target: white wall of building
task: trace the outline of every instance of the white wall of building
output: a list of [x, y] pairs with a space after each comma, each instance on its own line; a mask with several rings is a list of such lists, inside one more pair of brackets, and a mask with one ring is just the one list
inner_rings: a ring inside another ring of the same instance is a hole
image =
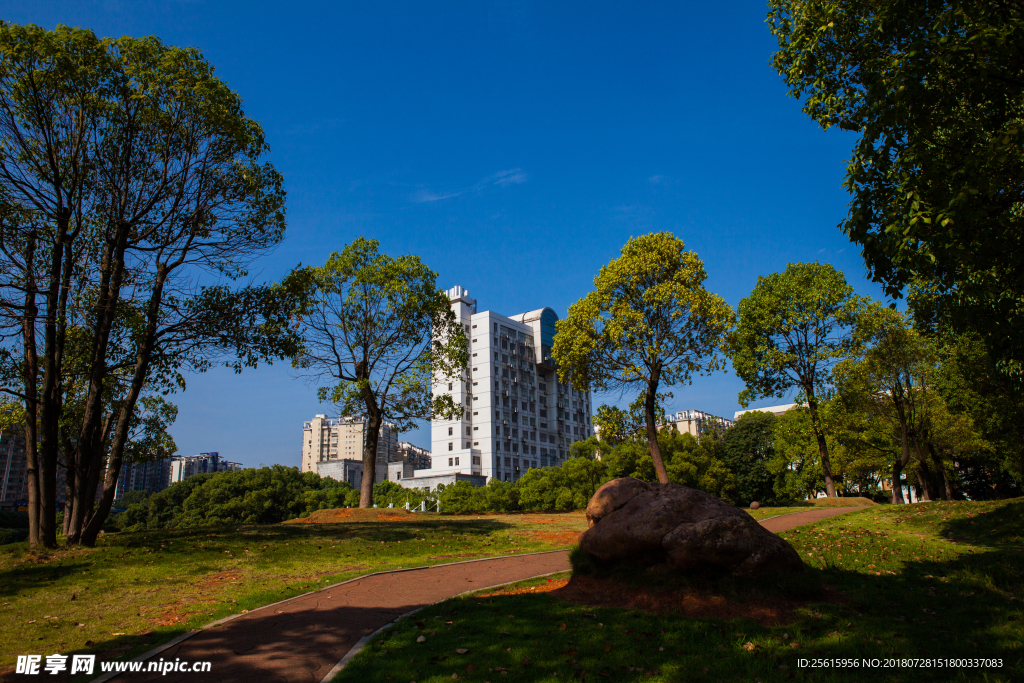
[[466, 410], [462, 420], [432, 422], [432, 468], [428, 471], [417, 471], [417, 476], [459, 473], [474, 474], [514, 481], [530, 468], [560, 465], [569, 457], [568, 446], [574, 441], [587, 439], [593, 432], [590, 392], [579, 392], [559, 382], [549, 356], [556, 316], [549, 308], [509, 317], [489, 311], [477, 313], [476, 302], [462, 286], [447, 291], [453, 310], [469, 340], [469, 367], [463, 377], [434, 385], [434, 395], [450, 393]]

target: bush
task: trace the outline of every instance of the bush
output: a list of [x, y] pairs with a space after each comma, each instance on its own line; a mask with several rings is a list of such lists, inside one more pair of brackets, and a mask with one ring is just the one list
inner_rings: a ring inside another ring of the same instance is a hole
[[27, 540], [29, 532], [27, 528], [0, 528], [0, 545], [2, 545], [21, 542]]
[[6, 511], [0, 511], [0, 528], [11, 529], [28, 529], [29, 525], [28, 512]]
[[441, 512], [455, 514], [478, 513], [488, 510], [487, 488], [474, 486], [466, 481], [458, 481], [442, 489], [439, 498]]
[[272, 524], [307, 515], [316, 510], [358, 505], [359, 493], [348, 484], [309, 472], [301, 474], [296, 467], [276, 466], [230, 472], [195, 475], [149, 497], [147, 501], [132, 505], [120, 516], [121, 529], [132, 530], [206, 526], [222, 524]]

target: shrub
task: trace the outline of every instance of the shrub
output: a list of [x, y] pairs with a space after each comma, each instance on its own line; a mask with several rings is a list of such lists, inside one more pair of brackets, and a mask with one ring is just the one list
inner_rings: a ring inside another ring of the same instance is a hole
[[300, 473], [296, 467], [276, 466], [219, 473], [195, 475], [149, 497], [148, 501], [131, 505], [121, 516], [121, 529], [132, 530], [203, 526], [235, 523], [254, 524], [272, 524], [307, 515], [315, 510], [342, 507], [358, 504], [358, 493], [349, 484], [320, 476], [312, 472]]

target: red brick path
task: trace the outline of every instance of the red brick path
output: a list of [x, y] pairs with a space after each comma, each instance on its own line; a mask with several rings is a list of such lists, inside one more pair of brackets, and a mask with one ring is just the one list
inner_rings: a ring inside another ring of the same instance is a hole
[[[153, 656], [149, 661], [212, 661], [211, 673], [122, 674], [115, 679], [123, 683], [319, 683], [360, 639], [406, 613], [471, 590], [518, 581], [536, 576], [570, 569], [567, 550], [464, 562], [367, 576], [256, 610], [211, 627]], [[762, 526], [776, 533], [860, 508], [819, 508], [763, 520]]]

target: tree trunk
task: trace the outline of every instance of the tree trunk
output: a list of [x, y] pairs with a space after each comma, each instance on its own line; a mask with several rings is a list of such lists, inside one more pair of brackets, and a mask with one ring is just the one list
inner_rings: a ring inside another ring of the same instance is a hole
[[948, 501], [952, 500], [952, 493], [950, 485], [941, 456], [930, 440], [927, 445], [932, 463], [935, 467], [936, 471], [936, 476], [942, 480], [938, 483], [942, 485], [939, 489], [942, 499]]
[[134, 413], [138, 399], [148, 378], [148, 372], [155, 346], [163, 290], [168, 272], [166, 264], [159, 264], [147, 311], [147, 327], [137, 353], [132, 383], [127, 395], [122, 402], [112, 438], [110, 438], [111, 418], [110, 413], [102, 421], [100, 444], [109, 443], [102, 492], [81, 536], [82, 545], [93, 546], [111, 509], [123, 461], [124, 451], [130, 430], [131, 418]]
[[103, 414], [104, 388], [107, 371], [107, 359], [110, 334], [116, 317], [125, 264], [124, 259], [127, 243], [128, 225], [120, 224], [112, 240], [107, 243], [101, 262], [97, 301], [95, 307], [94, 335], [89, 358], [89, 386], [77, 441], [80, 484], [77, 489], [67, 543], [73, 545], [83, 542], [83, 534], [94, 507], [96, 492], [107, 465], [104, 445]]
[[669, 483], [667, 470], [662, 457], [658, 440], [658, 428], [655, 412], [658, 386], [660, 381], [660, 366], [656, 365], [652, 371], [650, 381], [648, 382], [644, 405], [645, 409], [645, 420], [648, 444], [657, 478], [660, 483]]
[[827, 497], [836, 497], [836, 489], [834, 483], [831, 467], [830, 457], [826, 440], [821, 427], [818, 412], [818, 403], [816, 398], [813, 393], [813, 388], [805, 388], [805, 393], [807, 394], [808, 406], [811, 416], [812, 426], [818, 445]]
[[35, 547], [45, 546], [44, 538], [40, 533], [40, 517], [41, 503], [40, 499], [41, 481], [39, 475], [37, 444], [37, 392], [38, 362], [36, 340], [36, 320], [38, 312], [35, 295], [35, 281], [34, 266], [36, 239], [34, 234], [29, 234], [26, 246], [26, 288], [24, 311], [22, 322], [23, 345], [24, 349], [23, 380], [25, 396], [26, 419], [24, 428], [28, 501], [29, 535], [30, 546]]
[[377, 452], [381, 427], [383, 422], [383, 417], [369, 382], [369, 371], [367, 361], [356, 363], [355, 376], [362, 386], [361, 391], [366, 408], [366, 437], [363, 450], [363, 470], [360, 488], [360, 508], [368, 508], [373, 506], [373, 487], [375, 483]]
[[916, 475], [918, 482], [918, 489], [919, 493], [918, 497], [919, 501], [928, 502], [932, 501], [933, 499], [928, 480], [927, 471], [922, 474], [922, 470], [919, 468], [916, 473]]

